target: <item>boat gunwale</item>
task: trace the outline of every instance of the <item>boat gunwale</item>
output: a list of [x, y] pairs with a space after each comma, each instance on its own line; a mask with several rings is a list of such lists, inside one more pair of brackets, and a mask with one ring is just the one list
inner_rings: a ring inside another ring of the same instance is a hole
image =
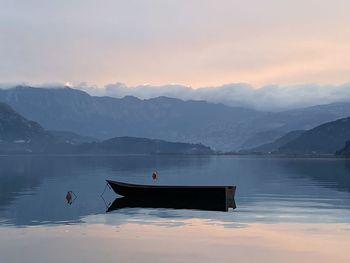
[[205, 186], [207, 185], [199, 186], [198, 185], [192, 186], [188, 186], [190, 185], [185, 186], [175, 185], [151, 185], [139, 184], [127, 183], [111, 180], [106, 180], [107, 183], [111, 185], [112, 184], [119, 185], [123, 187], [138, 188], [147, 188], [162, 189], [166, 188], [171, 189], [179, 189], [184, 188], [189, 189], [193, 188], [198, 189], [222, 189], [231, 188], [235, 189], [237, 187], [232, 185], [226, 186], [221, 185], [215, 186]]

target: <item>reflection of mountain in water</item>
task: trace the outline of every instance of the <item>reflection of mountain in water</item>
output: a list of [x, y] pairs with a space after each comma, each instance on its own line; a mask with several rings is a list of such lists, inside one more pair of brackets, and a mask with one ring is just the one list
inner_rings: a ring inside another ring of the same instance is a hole
[[[123, 176], [125, 181], [137, 181], [143, 175], [150, 179], [150, 173], [156, 167], [161, 171], [170, 170], [179, 165], [185, 169], [192, 170], [188, 167], [204, 165], [207, 157], [197, 157], [180, 158], [173, 156], [148, 156], [141, 155], [137, 156], [89, 156], [85, 157], [63, 156], [4, 156], [0, 158], [0, 221], [4, 220], [11, 224], [20, 225], [27, 225], [47, 223], [78, 222], [82, 216], [97, 213], [104, 213], [104, 207], [100, 195], [105, 185], [105, 179], [117, 176]], [[78, 198], [71, 206], [67, 205], [65, 197], [68, 190], [72, 190], [77, 194]]]
[[292, 174], [294, 178], [307, 178], [311, 179], [319, 184], [320, 186], [328, 188], [335, 189], [339, 191], [350, 192], [350, 161], [346, 160], [338, 159], [300, 159], [298, 160], [288, 160], [282, 163], [282, 168]]
[[18, 158], [8, 157], [2, 157], [0, 160], [0, 210], [4, 209], [4, 206], [12, 202], [17, 198], [19, 193], [32, 190], [40, 184], [41, 171], [50, 167], [45, 167], [46, 162], [40, 162], [40, 164], [34, 165], [29, 158], [23, 158], [20, 162]]
[[[350, 211], [349, 162], [343, 160], [299, 159], [290, 159], [246, 158], [227, 156], [122, 156], [57, 157], [13, 156], [0, 158], [0, 220], [15, 225], [27, 225], [49, 223], [79, 222], [88, 215], [97, 214], [106, 218], [104, 204], [100, 197], [105, 185], [105, 179], [147, 184], [152, 182], [151, 173], [154, 168], [158, 169], [159, 177], [158, 184], [207, 185], [237, 185], [235, 219], [227, 215], [227, 220], [253, 221], [258, 220], [285, 220], [288, 215], [294, 219], [303, 217], [309, 212], [307, 220], [312, 220], [317, 215], [326, 214], [338, 217], [337, 221], [344, 221], [346, 211]], [[173, 214], [207, 218], [215, 220], [224, 213], [198, 211], [168, 210], [167, 217]], [[66, 203], [65, 197], [68, 190], [73, 190], [78, 197], [71, 206]], [[134, 215], [128, 211], [140, 211], [142, 216], [145, 209], [122, 209], [118, 214], [131, 219]], [[116, 196], [112, 191], [106, 191], [104, 198], [108, 201], [114, 200]], [[164, 215], [164, 209], [152, 209], [153, 216]], [[330, 209], [341, 209], [334, 213], [329, 213]]]

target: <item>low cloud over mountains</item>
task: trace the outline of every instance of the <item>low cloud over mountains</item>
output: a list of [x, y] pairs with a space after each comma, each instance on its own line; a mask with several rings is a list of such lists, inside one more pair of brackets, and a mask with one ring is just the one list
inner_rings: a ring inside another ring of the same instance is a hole
[[209, 102], [220, 103], [230, 106], [237, 106], [251, 108], [258, 110], [269, 111], [276, 111], [293, 109], [337, 102], [350, 102], [350, 83], [339, 85], [328, 85], [306, 84], [290, 86], [281, 86], [275, 85], [265, 86], [261, 88], [255, 88], [247, 84], [231, 84], [215, 87], [207, 87], [195, 89], [188, 86], [180, 85], [166, 85], [162, 86], [142, 85], [133, 87], [129, 87], [121, 83], [107, 85], [103, 88], [91, 87], [87, 85], [80, 85], [78, 88], [86, 91], [92, 95], [105, 96], [110, 96], [120, 98], [130, 95], [143, 99], [147, 99], [162, 96], [177, 98], [185, 100], [204, 100]]
[[[147, 84], [135, 86], [128, 86], [122, 83], [109, 84], [103, 87], [99, 87], [83, 82], [77, 85], [68, 83], [54, 83], [36, 84], [35, 87], [54, 88], [67, 86], [85, 91], [94, 96], [108, 96], [118, 98], [122, 98], [126, 96], [134, 96], [141, 99], [148, 99], [163, 96], [185, 100], [202, 100], [213, 103], [221, 103], [230, 106], [235, 106], [253, 109], [261, 111], [281, 111], [339, 102], [350, 102], [350, 82], [342, 85], [329, 85], [305, 84], [285, 86], [277, 85], [271, 85], [257, 88], [247, 84], [241, 83], [228, 84], [214, 87], [204, 87], [195, 89], [189, 86], [173, 84], [158, 86]], [[27, 83], [8, 84], [0, 83], [0, 89], [12, 88], [18, 85], [31, 86]]]

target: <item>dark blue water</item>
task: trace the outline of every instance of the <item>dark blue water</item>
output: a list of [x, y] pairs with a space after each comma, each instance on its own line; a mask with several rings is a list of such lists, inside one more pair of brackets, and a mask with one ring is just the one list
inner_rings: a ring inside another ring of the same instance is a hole
[[[298, 159], [222, 156], [92, 156], [85, 157], [63, 156], [24, 156], [10, 157], [2, 156], [0, 160], [0, 225], [19, 226], [50, 224], [87, 224], [92, 221], [117, 224], [129, 221], [144, 223], [154, 222], [158, 219], [170, 221], [175, 218], [198, 218], [224, 222], [229, 227], [251, 222], [276, 223], [282, 222], [323, 223], [350, 223], [350, 162], [342, 159]], [[129, 182], [152, 184], [151, 174], [153, 169], [157, 169], [159, 176], [158, 184], [187, 185], [237, 185], [236, 199], [237, 209], [227, 212], [165, 209], [126, 208], [106, 214], [107, 207], [117, 196], [107, 188], [101, 198], [101, 194], [105, 187], [105, 178]], [[65, 196], [70, 189], [77, 197], [71, 205], [67, 204]]]

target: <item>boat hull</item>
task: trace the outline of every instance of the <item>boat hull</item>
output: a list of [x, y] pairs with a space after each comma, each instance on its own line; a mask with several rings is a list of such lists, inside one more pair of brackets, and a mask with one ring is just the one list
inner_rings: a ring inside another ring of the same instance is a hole
[[170, 186], [148, 185], [144, 185], [132, 184], [108, 180], [107, 181], [108, 183], [114, 191], [117, 194], [128, 198], [128, 200], [142, 200], [142, 202], [147, 202], [148, 205], [155, 204], [162, 202], [162, 207], [167, 204], [173, 204], [172, 208], [177, 205], [182, 206], [187, 202], [193, 202], [197, 208], [199, 203], [219, 203], [223, 204], [223, 207], [227, 207], [236, 208], [234, 198], [236, 187], [234, 186]]

